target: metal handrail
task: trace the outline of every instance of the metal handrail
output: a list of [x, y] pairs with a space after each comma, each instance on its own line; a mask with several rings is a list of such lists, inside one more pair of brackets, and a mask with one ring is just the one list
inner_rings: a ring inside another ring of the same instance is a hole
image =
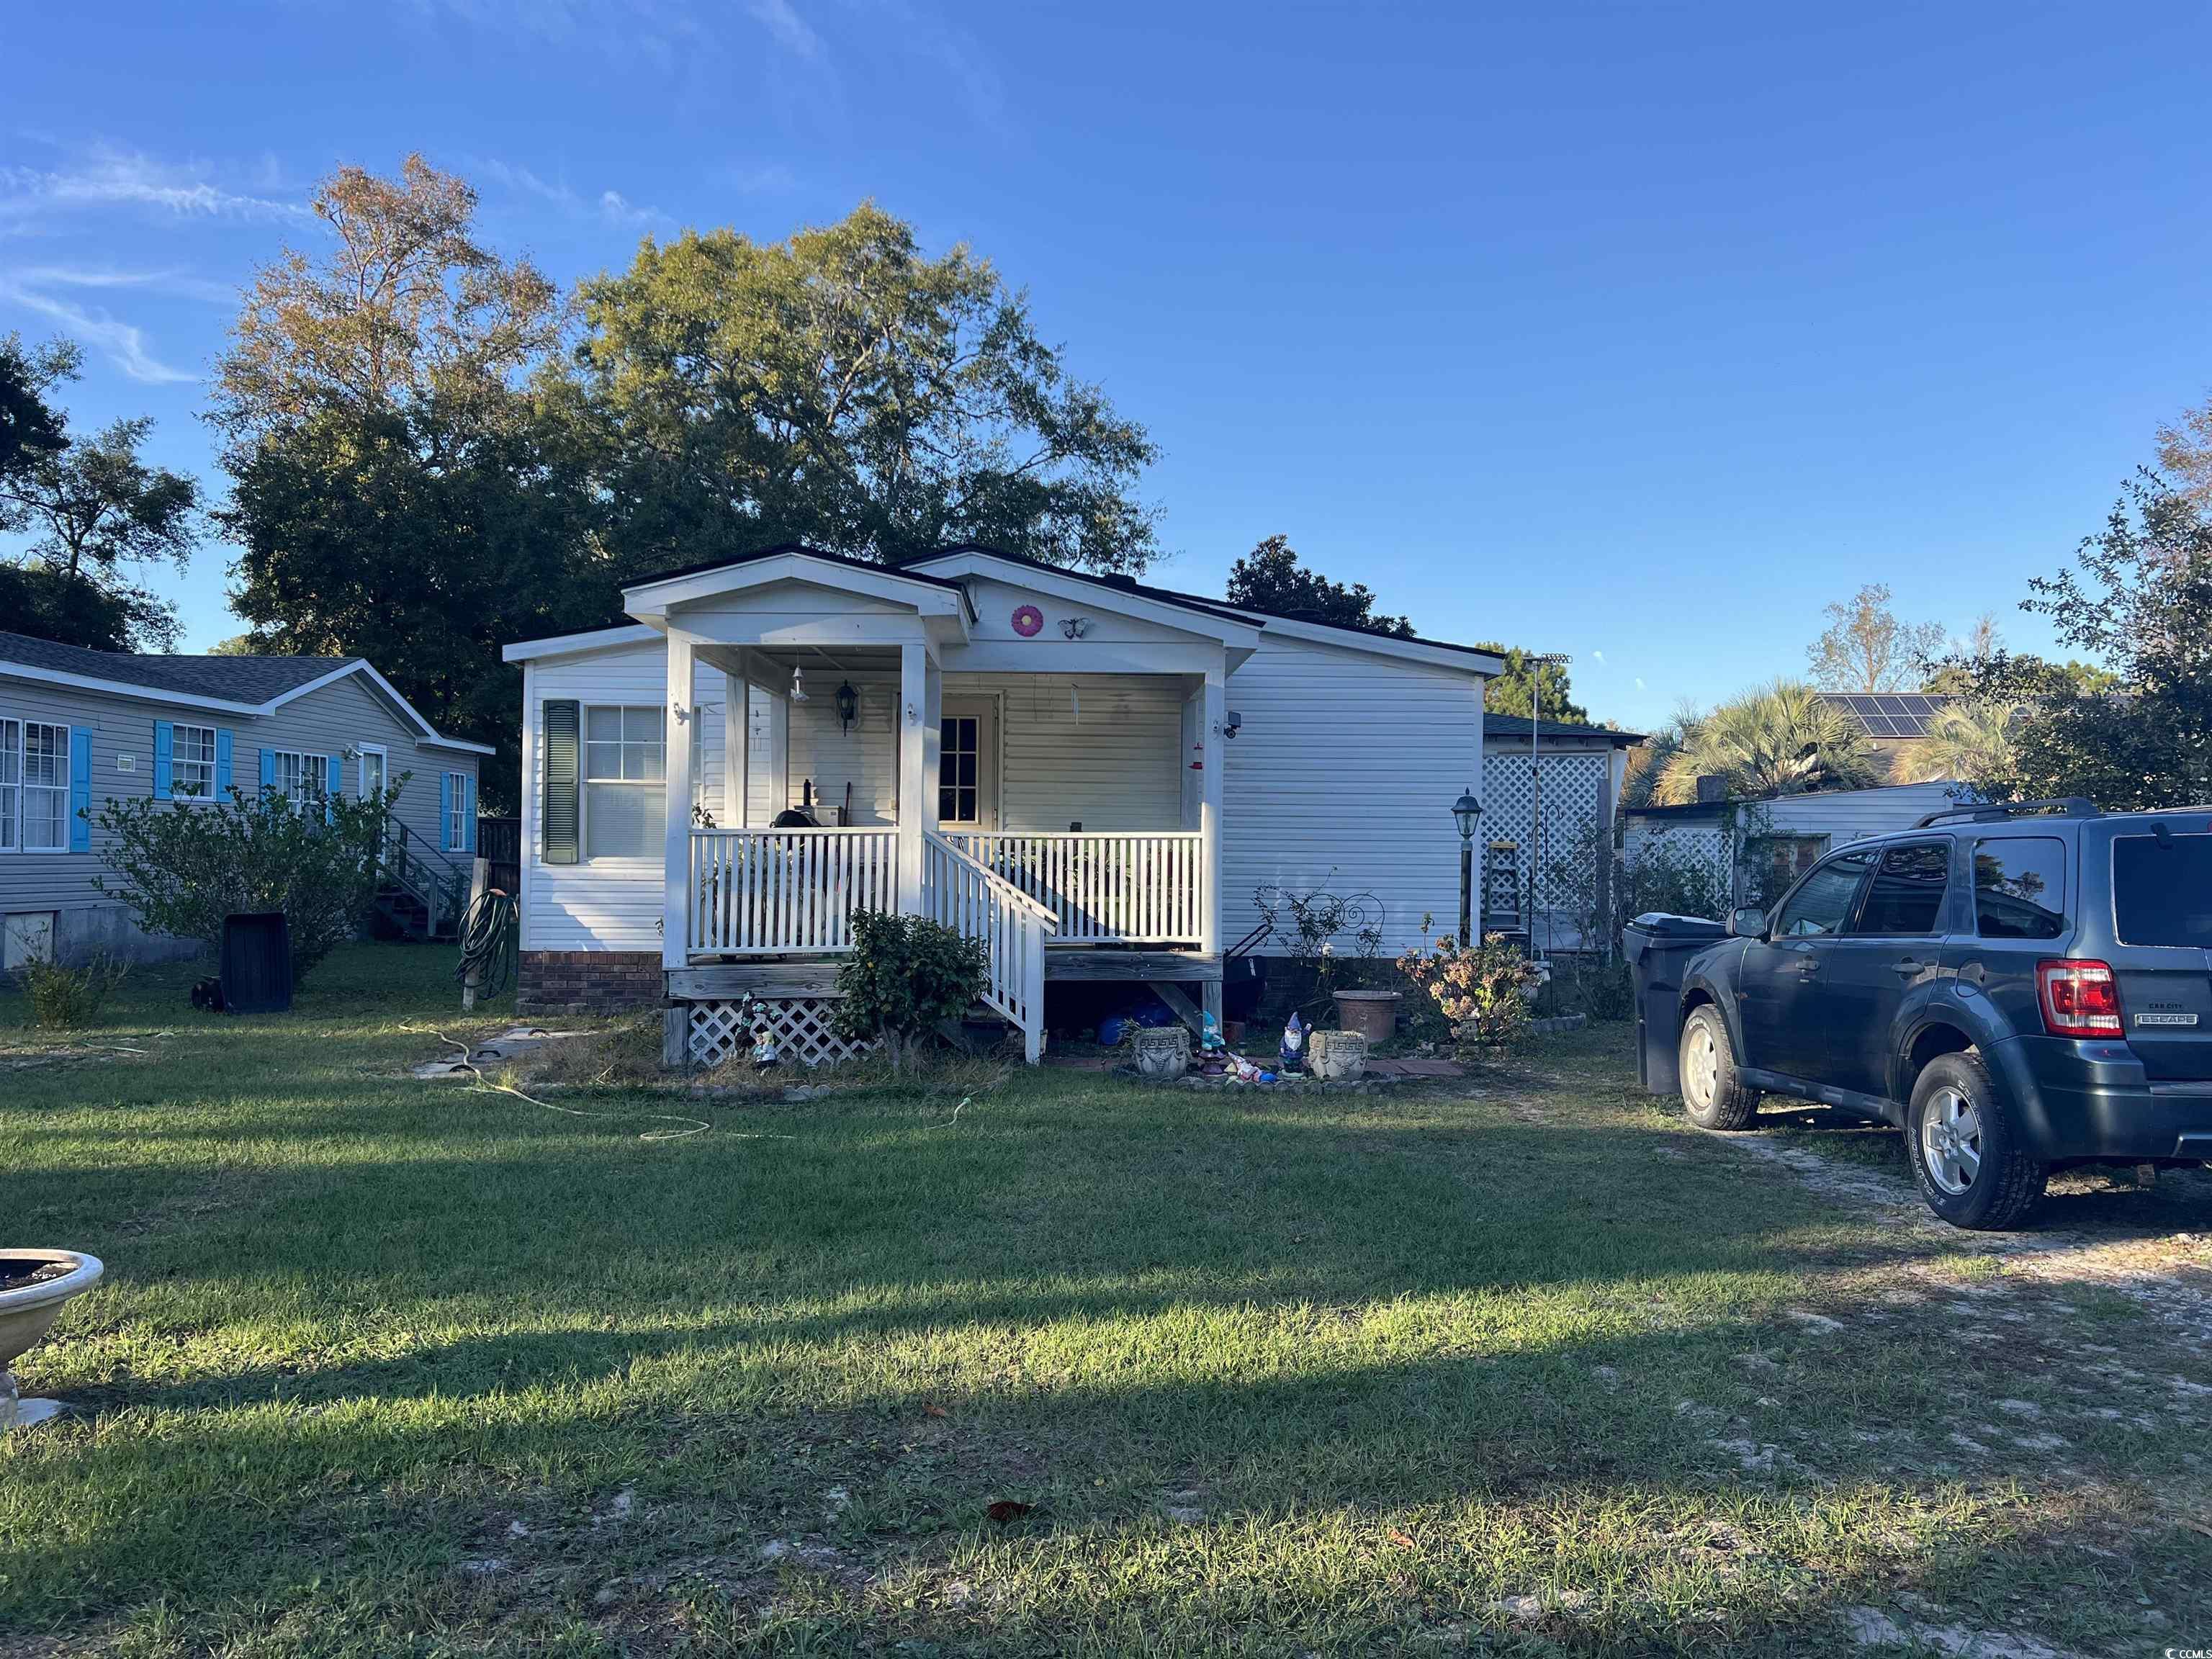
[[[387, 817], [387, 824], [397, 832], [392, 849], [398, 856], [387, 855], [381, 872], [387, 878], [425, 905], [428, 927], [434, 933], [441, 919], [449, 914], [458, 916], [460, 905], [465, 900], [470, 878], [448, 856], [431, 846], [398, 818]], [[417, 875], [416, 866], [422, 866], [427, 874]]]

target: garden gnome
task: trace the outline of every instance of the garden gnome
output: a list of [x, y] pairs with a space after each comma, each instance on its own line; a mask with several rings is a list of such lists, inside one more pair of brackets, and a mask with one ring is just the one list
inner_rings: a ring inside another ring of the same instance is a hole
[[1279, 1070], [1285, 1074], [1297, 1074], [1304, 1070], [1307, 1032], [1294, 1009], [1284, 1030], [1280, 1048]]

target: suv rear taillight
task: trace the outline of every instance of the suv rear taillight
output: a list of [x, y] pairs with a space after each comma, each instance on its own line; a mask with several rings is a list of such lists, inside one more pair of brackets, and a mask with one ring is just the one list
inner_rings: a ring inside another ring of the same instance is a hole
[[2109, 964], [2098, 960], [2048, 959], [2037, 963], [2036, 976], [2040, 1007], [2046, 1030], [2053, 1036], [2077, 1038], [2120, 1036], [2124, 1030], [2115, 977]]

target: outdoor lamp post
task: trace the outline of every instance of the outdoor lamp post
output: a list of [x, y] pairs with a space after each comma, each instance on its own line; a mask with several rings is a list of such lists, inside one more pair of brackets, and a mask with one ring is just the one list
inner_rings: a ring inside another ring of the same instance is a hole
[[1460, 866], [1460, 897], [1458, 937], [1461, 946], [1466, 949], [1471, 943], [1473, 913], [1473, 840], [1483, 810], [1480, 802], [1474, 798], [1470, 788], [1454, 803], [1452, 811], [1462, 842]]

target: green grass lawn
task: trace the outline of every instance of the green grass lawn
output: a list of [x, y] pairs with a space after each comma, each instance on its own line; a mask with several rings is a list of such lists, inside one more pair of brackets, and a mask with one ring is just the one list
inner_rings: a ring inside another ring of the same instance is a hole
[[[647, 1141], [646, 1119], [580, 1119], [404, 1075], [459, 1023], [445, 951], [362, 946], [326, 963], [288, 1016], [226, 1020], [183, 1006], [184, 974], [142, 975], [64, 1055], [0, 997], [0, 1242], [88, 1249], [109, 1272], [21, 1368], [27, 1389], [70, 1399], [81, 1418], [0, 1441], [0, 1652], [264, 1656], [498, 1653], [1773, 1652], [1845, 1650], [1874, 1607], [1906, 1636], [1956, 1626], [2094, 1653], [2212, 1644], [2212, 1517], [2203, 1451], [2212, 1401], [2193, 1244], [2174, 1242], [2150, 1290], [2104, 1262], [2102, 1234], [2025, 1259], [1838, 1199], [1636, 1095], [1624, 1027], [1556, 1040], [1466, 1084], [1272, 1097], [1147, 1089], [1092, 1073], [1020, 1074], [969, 1103], [919, 1088], [771, 1104], [690, 1102], [709, 1133]], [[2212, 1222], [2212, 1201], [2179, 1189], [2151, 1217], [2107, 1194], [2094, 1222], [2130, 1250]], [[548, 1097], [598, 1112], [683, 1110], [680, 1096], [572, 1090]]]

